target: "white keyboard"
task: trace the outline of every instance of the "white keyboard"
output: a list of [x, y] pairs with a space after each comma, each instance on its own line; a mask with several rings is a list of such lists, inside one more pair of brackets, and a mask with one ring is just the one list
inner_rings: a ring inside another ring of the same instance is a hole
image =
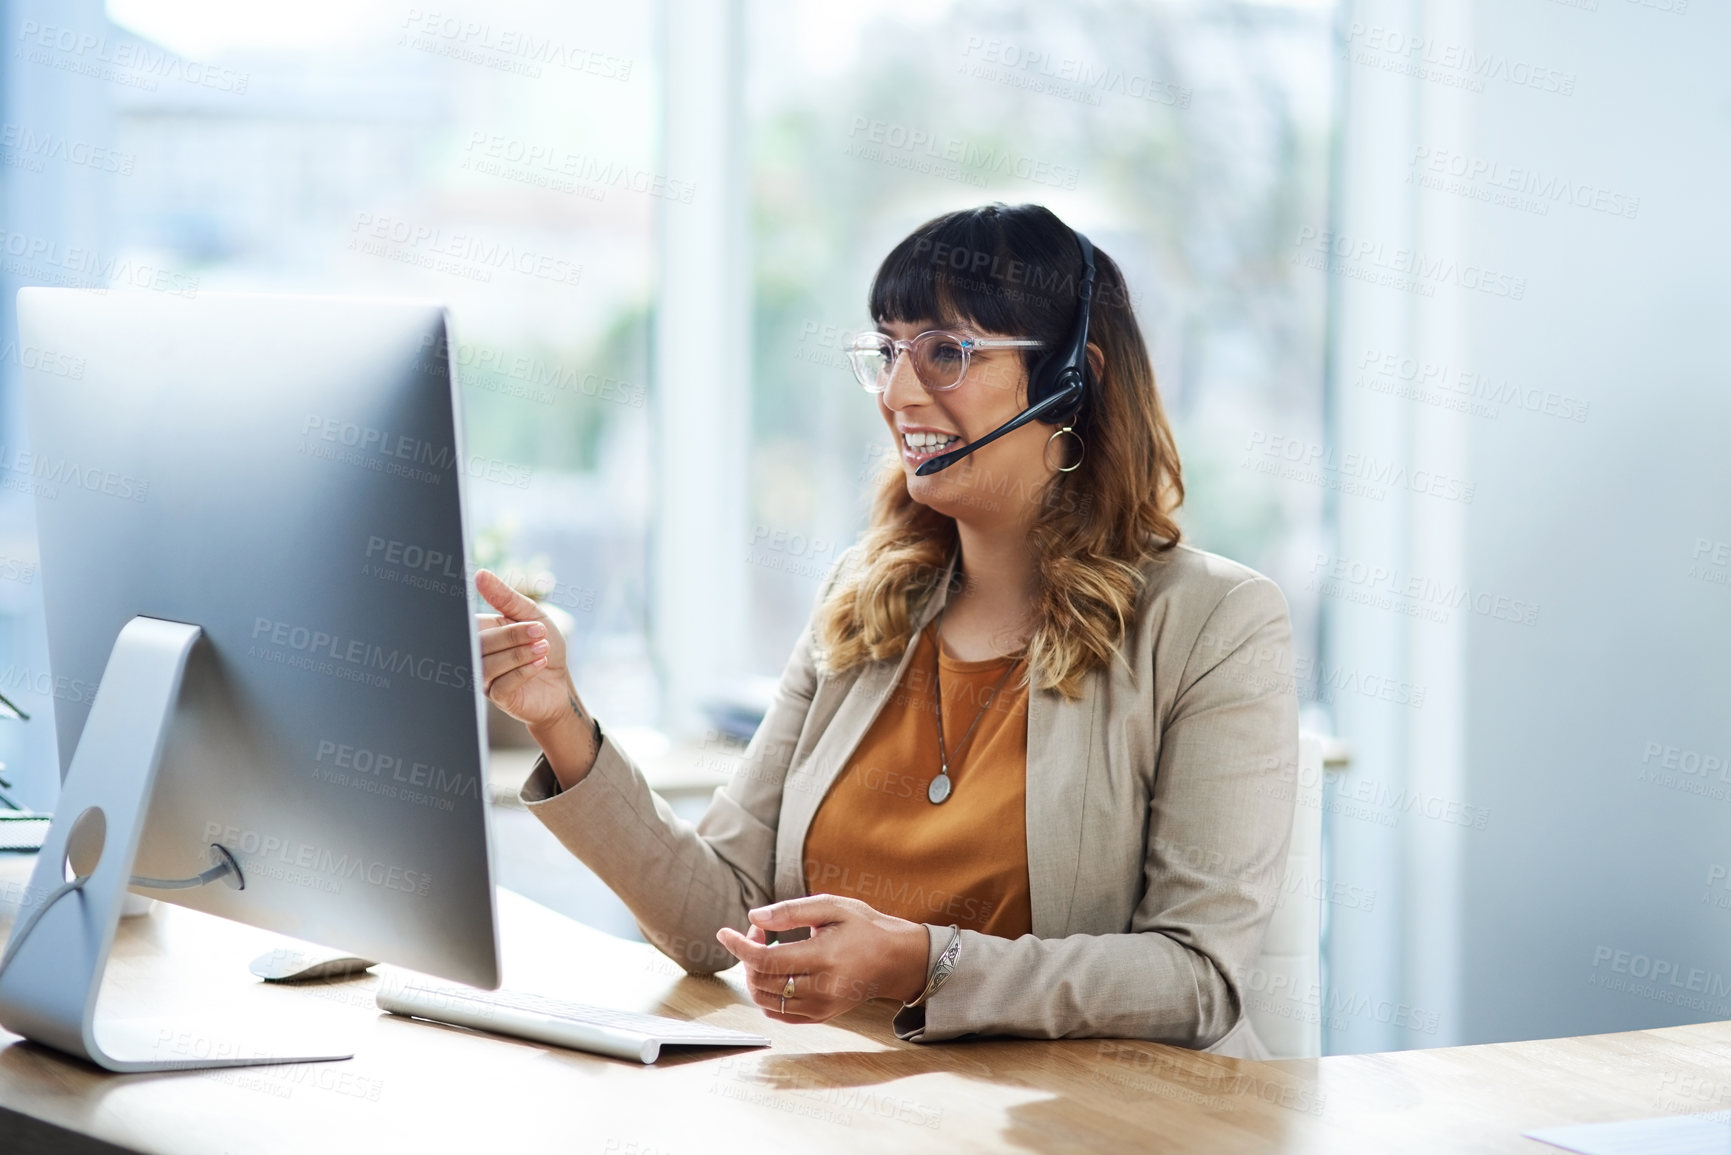
[[379, 1008], [390, 1013], [520, 1037], [555, 1045], [651, 1064], [658, 1060], [662, 1046], [746, 1047], [771, 1045], [768, 1037], [684, 1020], [560, 1001], [522, 992], [495, 991], [386, 977], [375, 998]]

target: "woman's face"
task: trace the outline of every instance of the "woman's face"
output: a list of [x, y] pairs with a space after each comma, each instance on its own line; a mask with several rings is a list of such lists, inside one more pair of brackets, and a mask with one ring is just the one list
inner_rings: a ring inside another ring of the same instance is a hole
[[[1033, 522], [1044, 489], [1056, 471], [1045, 462], [1045, 449], [1053, 427], [1034, 420], [941, 471], [921, 477], [914, 472], [922, 462], [980, 438], [1026, 407], [1027, 374], [1019, 351], [1010, 348], [973, 352], [964, 379], [952, 389], [929, 392], [917, 377], [909, 354], [898, 356], [888, 386], [877, 395], [880, 412], [889, 428], [913, 499], [945, 515], [975, 524], [1024, 525]], [[909, 339], [939, 326], [933, 321], [884, 323], [882, 330], [894, 339]], [[1023, 336], [989, 332], [958, 324], [952, 331], [977, 338]], [[910, 434], [916, 442], [952, 436], [958, 439], [945, 446], [908, 444]], [[1053, 462], [1058, 462], [1064, 438], [1054, 447]]]

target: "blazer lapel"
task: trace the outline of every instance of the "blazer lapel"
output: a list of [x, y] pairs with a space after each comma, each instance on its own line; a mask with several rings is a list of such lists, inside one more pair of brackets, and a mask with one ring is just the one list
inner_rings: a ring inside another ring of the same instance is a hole
[[[916, 613], [914, 631], [899, 663], [873, 662], [859, 669], [853, 677], [826, 688], [844, 695], [808, 756], [790, 776], [784, 787], [777, 841], [775, 892], [778, 899], [807, 893], [803, 873], [803, 849], [805, 838], [819, 805], [875, 719], [912, 660], [920, 634], [947, 600], [948, 587], [959, 555], [953, 551], [935, 592]], [[827, 684], [821, 682], [817, 693], [824, 693]]]
[[1083, 813], [1097, 727], [1096, 716], [1101, 699], [1096, 687], [1097, 671], [1086, 679], [1082, 696], [1073, 702], [1053, 690], [1029, 690], [1025, 817], [1032, 933], [1040, 938], [1059, 937], [1072, 933], [1073, 906], [1083, 847]]

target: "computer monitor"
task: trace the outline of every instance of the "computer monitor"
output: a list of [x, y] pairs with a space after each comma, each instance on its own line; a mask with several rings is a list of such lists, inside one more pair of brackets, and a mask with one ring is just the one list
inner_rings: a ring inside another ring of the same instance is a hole
[[132, 886], [137, 893], [475, 986], [497, 988], [499, 971], [488, 825], [484, 720], [464, 517], [465, 457], [444, 310], [435, 303], [307, 296], [128, 293], [26, 287], [17, 304], [21, 358], [29, 437], [6, 482], [34, 493], [58, 738], [63, 794], [30, 894], [37, 901], [69, 874], [89, 874], [81, 890], [44, 911], [0, 979], [0, 1024], [120, 1071], [203, 1064], [138, 1053], [150, 1032], [90, 1020], [123, 889], [140, 876], [207, 881], [178, 891]]

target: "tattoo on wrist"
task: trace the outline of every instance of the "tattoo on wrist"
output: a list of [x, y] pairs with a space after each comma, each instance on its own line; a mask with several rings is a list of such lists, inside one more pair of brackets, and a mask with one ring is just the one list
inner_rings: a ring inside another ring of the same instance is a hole
[[579, 702], [573, 690], [568, 692], [568, 701], [573, 713], [579, 721], [585, 725], [590, 739], [591, 757], [598, 756], [601, 746], [601, 735], [598, 721], [587, 714]]

